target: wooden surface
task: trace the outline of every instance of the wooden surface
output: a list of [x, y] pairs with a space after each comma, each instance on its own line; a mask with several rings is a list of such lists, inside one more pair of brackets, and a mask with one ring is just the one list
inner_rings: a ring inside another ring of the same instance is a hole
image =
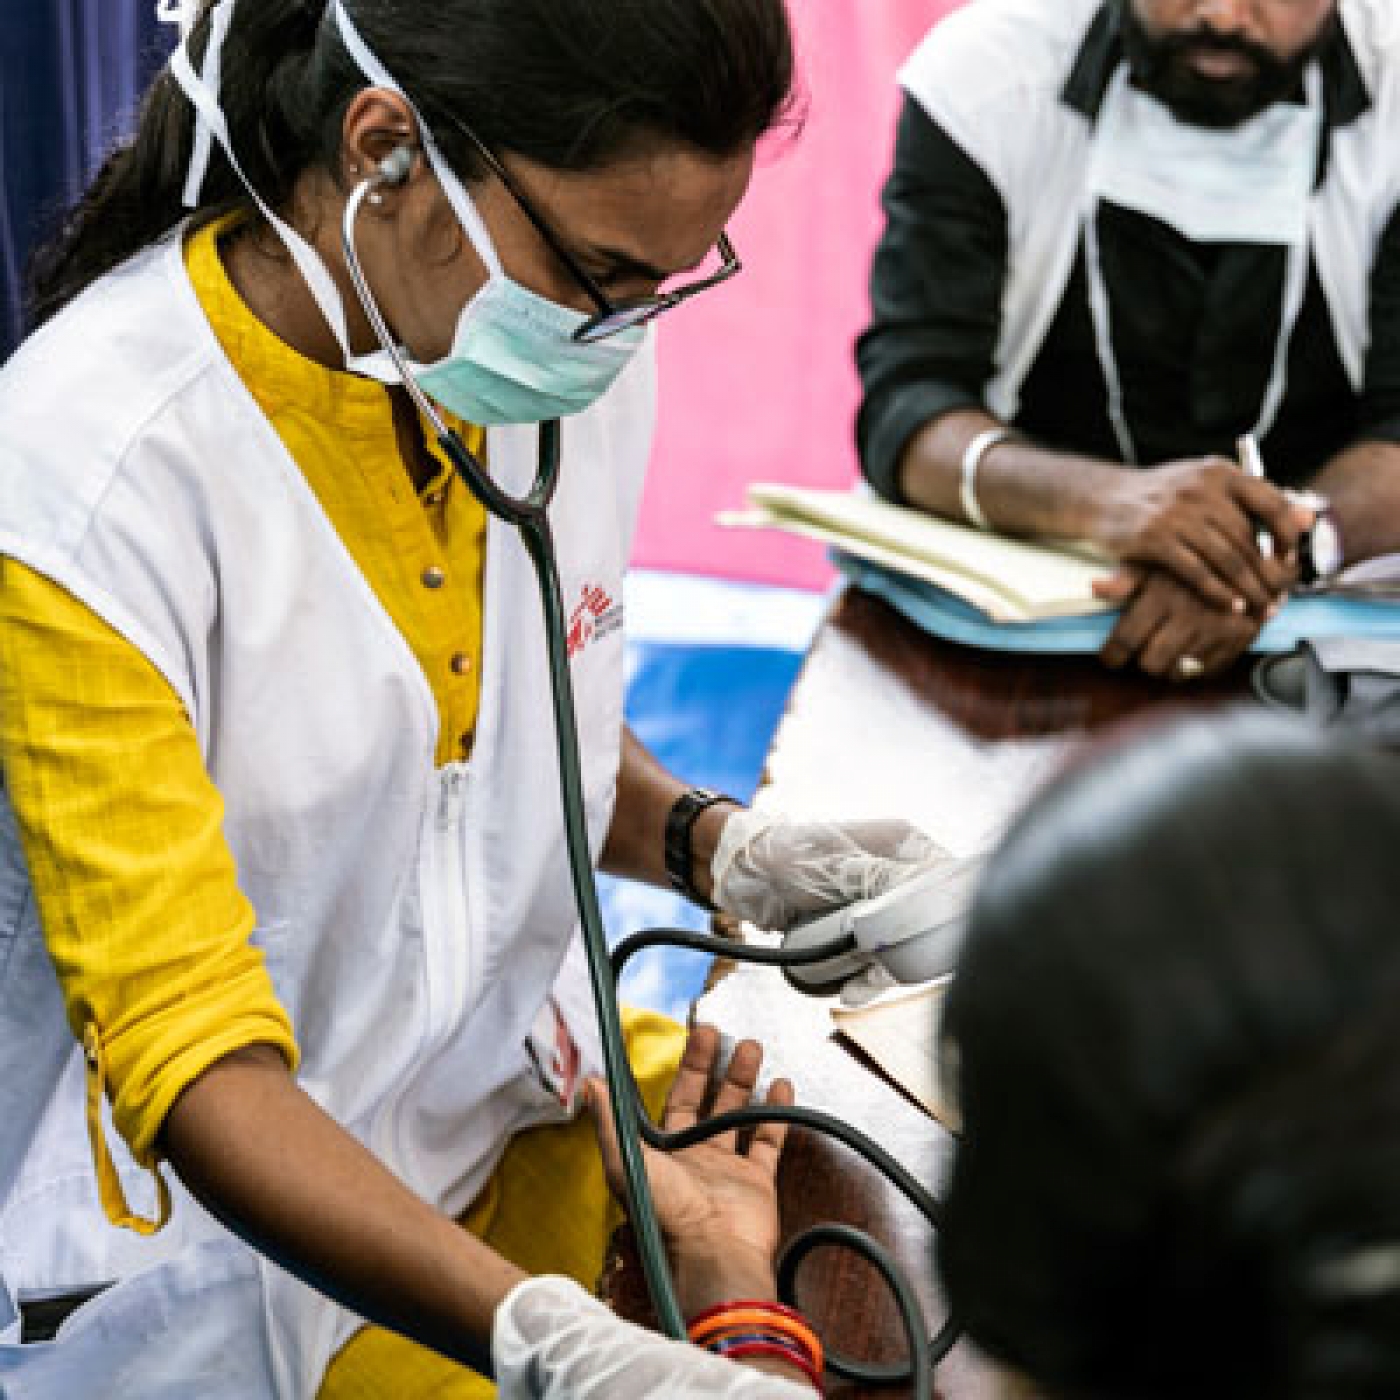
[[1037, 787], [1097, 734], [1122, 723], [1155, 723], [1171, 713], [1239, 702], [1248, 695], [1248, 660], [1225, 678], [1188, 687], [1105, 669], [1095, 657], [1034, 656], [980, 651], [931, 638], [881, 601], [854, 589], [840, 595], [810, 650], [769, 753], [761, 802], [803, 817], [906, 817], [958, 855], [988, 848]]
[[[871, 595], [849, 590], [839, 597], [812, 647], [771, 750], [762, 803], [801, 817], [904, 816], [960, 855], [986, 849], [1039, 785], [1104, 730], [1125, 723], [1153, 724], [1171, 713], [1238, 703], [1247, 695], [1248, 662], [1220, 681], [1188, 687], [1107, 671], [1094, 657], [1040, 657], [983, 652], [932, 639]], [[931, 1266], [931, 1239], [879, 1178], [838, 1145], [796, 1134], [786, 1152], [781, 1177], [785, 1230], [822, 1220], [842, 1220], [868, 1228], [902, 1259], [924, 1298], [931, 1332], [944, 1320]], [[801, 1301], [829, 1345], [866, 1360], [887, 1361], [901, 1355], [901, 1334], [894, 1307], [861, 1260], [828, 1250], [804, 1274]], [[961, 1344], [936, 1373], [943, 1400], [990, 1400], [996, 1392], [991, 1370]], [[792, 993], [774, 980], [772, 1009], [750, 1033], [781, 1039]], [[866, 1389], [832, 1380], [827, 1393], [841, 1397], [902, 1395], [904, 1389]], [[852, 1059], [852, 1093], [870, 1072]], [[946, 1142], [944, 1131], [930, 1120], [927, 1131]]]
[[[861, 648], [886, 685], [906, 687], [926, 708], [985, 741], [1082, 734], [1131, 717], [1150, 713], [1156, 719], [1175, 710], [1197, 710], [1238, 700], [1247, 693], [1248, 659], [1225, 678], [1189, 685], [1175, 685], [1132, 672], [1111, 672], [1093, 656], [1043, 656], [983, 651], [933, 639], [874, 596], [852, 589], [841, 594], [814, 645], [813, 654], [843, 638]], [[874, 728], [888, 713], [881, 690], [862, 695], [872, 723], [872, 737], [882, 744], [907, 738], [914, 748], [922, 748], [920, 735], [890, 736]], [[788, 708], [800, 721], [806, 702], [801, 677]]]

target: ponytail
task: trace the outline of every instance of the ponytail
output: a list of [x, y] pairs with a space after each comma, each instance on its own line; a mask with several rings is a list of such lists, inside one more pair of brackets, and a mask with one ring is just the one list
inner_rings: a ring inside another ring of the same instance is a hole
[[[27, 305], [29, 329], [38, 328], [102, 276], [168, 234], [188, 216], [199, 227], [242, 207], [254, 207], [216, 142], [197, 209], [186, 210], [183, 199], [195, 128], [194, 109], [167, 68], [159, 75], [143, 100], [134, 137], [111, 152], [53, 242], [39, 251], [30, 265]], [[221, 99], [236, 152], [255, 188], [275, 209], [285, 202], [301, 170], [315, 158], [319, 141], [308, 91], [308, 73], [323, 5], [317, 0], [241, 0], [224, 48]], [[196, 68], [209, 41], [213, 0], [206, 0], [189, 42]]]

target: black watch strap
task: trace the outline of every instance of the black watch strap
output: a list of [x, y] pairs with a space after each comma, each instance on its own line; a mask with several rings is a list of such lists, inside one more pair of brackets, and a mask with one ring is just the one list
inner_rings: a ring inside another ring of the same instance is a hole
[[697, 786], [682, 794], [673, 805], [667, 817], [664, 836], [665, 865], [672, 887], [692, 902], [705, 908], [713, 909], [713, 905], [695, 888], [693, 881], [694, 858], [693, 851], [693, 831], [695, 822], [704, 811], [719, 803], [736, 801], [727, 795]]

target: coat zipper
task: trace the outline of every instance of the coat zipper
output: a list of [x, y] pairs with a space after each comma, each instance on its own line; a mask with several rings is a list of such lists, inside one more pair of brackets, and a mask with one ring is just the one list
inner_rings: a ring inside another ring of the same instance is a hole
[[408, 1068], [396, 1094], [392, 1090], [376, 1115], [371, 1135], [372, 1150], [386, 1163], [408, 1164], [409, 1156], [400, 1128], [404, 1108], [412, 1101], [414, 1089], [437, 1051], [461, 1023], [471, 982], [471, 924], [466, 901], [465, 866], [461, 829], [468, 785], [467, 766], [457, 762], [439, 771], [433, 816], [424, 849], [419, 877], [422, 898], [425, 999], [423, 1031], [413, 1063]]

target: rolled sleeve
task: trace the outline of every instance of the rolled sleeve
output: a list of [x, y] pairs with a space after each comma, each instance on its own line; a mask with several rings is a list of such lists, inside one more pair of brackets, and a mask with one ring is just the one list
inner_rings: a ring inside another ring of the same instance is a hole
[[235, 863], [222, 833], [223, 802], [207, 772], [191, 722], [169, 684], [135, 648], [63, 589], [12, 560], [0, 559], [0, 764], [18, 822], [42, 924], [75, 1038], [99, 1037], [114, 1124], [142, 1166], [154, 1165], [160, 1128], [178, 1095], [213, 1063], [247, 1044], [272, 1044], [294, 1068], [298, 1053], [291, 1024], [276, 995], [262, 953], [251, 940], [255, 913], [237, 885]]
[[910, 98], [906, 98], [899, 125], [894, 165], [882, 199], [888, 223], [873, 262], [871, 281], [872, 320], [857, 344], [857, 361], [864, 391], [856, 430], [863, 471], [874, 488], [889, 499], [899, 500], [898, 467], [908, 440], [927, 423], [955, 409], [980, 408], [995, 364], [1008, 255], [1007, 218], [1004, 203], [984, 171]]

